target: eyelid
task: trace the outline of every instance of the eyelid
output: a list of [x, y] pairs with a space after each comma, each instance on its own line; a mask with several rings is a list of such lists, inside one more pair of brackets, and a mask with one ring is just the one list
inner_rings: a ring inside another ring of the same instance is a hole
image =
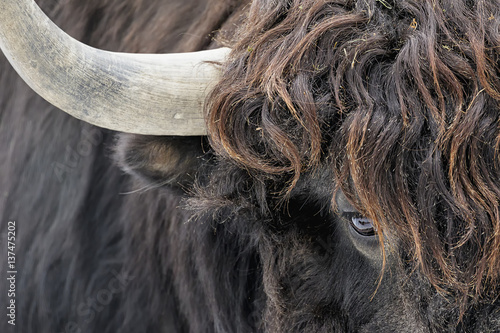
[[347, 219], [355, 218], [359, 218], [368, 219], [368, 218], [360, 213], [361, 212], [355, 211], [345, 211], [340, 213], [341, 216]]

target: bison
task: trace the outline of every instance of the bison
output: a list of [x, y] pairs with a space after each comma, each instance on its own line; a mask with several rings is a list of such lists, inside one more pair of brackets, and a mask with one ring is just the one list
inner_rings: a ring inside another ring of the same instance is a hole
[[[31, 0], [0, 0], [0, 43], [2, 50], [0, 81], [0, 176], [2, 332], [393, 332], [500, 332], [500, 55], [500, 2], [496, 0], [259, 0], [171, 0], [39, 0], [39, 5], [61, 28], [80, 41], [101, 49], [144, 54], [117, 53], [91, 48], [65, 35], [43, 15]], [[69, 115], [62, 113], [36, 95], [9, 66], [6, 59], [36, 92]]]

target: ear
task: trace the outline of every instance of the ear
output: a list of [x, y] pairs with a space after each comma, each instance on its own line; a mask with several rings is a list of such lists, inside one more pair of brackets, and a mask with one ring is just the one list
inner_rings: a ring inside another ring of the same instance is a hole
[[170, 137], [148, 136], [129, 134], [119, 134], [115, 150], [115, 158], [119, 166], [126, 172], [153, 186], [162, 186], [167, 185], [185, 188], [190, 186], [195, 178], [197, 173], [204, 161], [205, 149], [208, 145], [203, 137]]

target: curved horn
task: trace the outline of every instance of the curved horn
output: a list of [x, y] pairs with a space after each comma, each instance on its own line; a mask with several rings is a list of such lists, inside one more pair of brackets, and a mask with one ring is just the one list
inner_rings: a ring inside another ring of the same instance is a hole
[[170, 54], [134, 54], [107, 52], [90, 47], [75, 40], [58, 28], [41, 10], [33, 0], [0, 0], [0, 47], [12, 65], [28, 85], [46, 100], [57, 107], [75, 117], [97, 126], [130, 133], [157, 135], [205, 135], [206, 131], [203, 114], [203, 103], [210, 89], [220, 76], [220, 70], [212, 62], [223, 62], [229, 51], [227, 48], [192, 53]]

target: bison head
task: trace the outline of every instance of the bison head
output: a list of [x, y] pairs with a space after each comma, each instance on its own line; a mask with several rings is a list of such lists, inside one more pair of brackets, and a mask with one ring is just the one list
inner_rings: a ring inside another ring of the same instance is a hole
[[[197, 252], [205, 281], [224, 275], [225, 298], [215, 295], [214, 308], [227, 309], [223, 302], [234, 290], [245, 304], [235, 318], [225, 318], [222, 311], [211, 311], [215, 329], [224, 327], [223, 320], [235, 320], [254, 330], [274, 332], [442, 332], [489, 332], [500, 330], [500, 307], [497, 301], [500, 271], [499, 100], [500, 4], [496, 1], [435, 0], [417, 1], [348, 0], [342, 1], [254, 1], [246, 13], [229, 56], [225, 50], [186, 56], [191, 72], [181, 75], [185, 81], [196, 74], [204, 78], [198, 86], [213, 82], [213, 74], [220, 78], [207, 97], [205, 112], [208, 138], [160, 138], [122, 134], [116, 153], [121, 166], [150, 186], [176, 187], [183, 195], [185, 208], [192, 210], [190, 227], [206, 224], [218, 232], [220, 250], [203, 243], [207, 251], [228, 253], [230, 265], [215, 263], [213, 258]], [[63, 90], [64, 103], [55, 104], [66, 110], [78, 106], [80, 118], [99, 109], [94, 118], [101, 119], [110, 114], [111, 121], [97, 125], [143, 134], [204, 134], [177, 131], [165, 114], [165, 105], [175, 111], [168, 117], [190, 124], [181, 110], [191, 109], [203, 116], [198, 106], [209, 90], [203, 85], [186, 107], [163, 59], [103, 53], [94, 50], [68, 67], [90, 58], [98, 67], [97, 83], [79, 80], [71, 90]], [[2, 47], [22, 74], [48, 98], [70, 81], [65, 76], [55, 79], [63, 86], [39, 84], [40, 75], [48, 71], [42, 60], [32, 60], [34, 46], [6, 34], [10, 30], [28, 37], [33, 29], [7, 22], [7, 18], [31, 12], [5, 0], [0, 0]], [[136, 91], [158, 102], [143, 108], [143, 100], [133, 104], [124, 128], [115, 112], [135, 100]], [[61, 51], [65, 57], [83, 54], [78, 43]], [[174, 70], [183, 66], [184, 56], [172, 56]], [[187, 244], [200, 239], [186, 235]], [[176, 91], [165, 99], [162, 91]], [[229, 267], [242, 267], [246, 268], [234, 273]], [[86, 96], [74, 96], [82, 88]], [[179, 258], [189, 255], [179, 249]], [[62, 36], [48, 44], [59, 44]]]

